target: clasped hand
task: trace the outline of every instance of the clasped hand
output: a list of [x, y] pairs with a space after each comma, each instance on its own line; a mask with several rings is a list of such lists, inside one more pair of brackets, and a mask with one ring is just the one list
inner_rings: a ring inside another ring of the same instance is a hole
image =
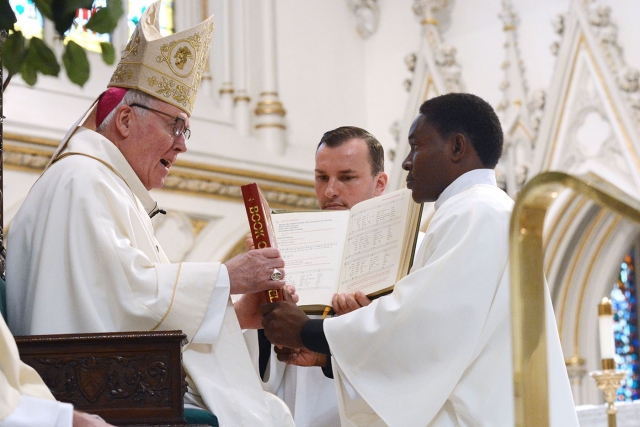
[[274, 350], [277, 355], [278, 360], [292, 365], [308, 367], [313, 366], [326, 367], [327, 365], [328, 356], [324, 354], [313, 352], [305, 348], [298, 349], [294, 349], [286, 347], [279, 347], [275, 346]]
[[273, 345], [295, 349], [305, 348], [302, 342], [301, 333], [304, 325], [310, 318], [297, 306], [293, 297], [285, 292], [285, 300], [273, 303], [265, 304], [259, 309], [263, 317], [262, 324], [266, 336]]

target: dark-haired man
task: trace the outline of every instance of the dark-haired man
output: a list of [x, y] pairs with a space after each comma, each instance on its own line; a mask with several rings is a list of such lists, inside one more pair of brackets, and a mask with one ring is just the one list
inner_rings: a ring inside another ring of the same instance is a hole
[[[351, 209], [356, 203], [382, 195], [387, 185], [388, 177], [384, 170], [384, 150], [379, 141], [369, 132], [361, 128], [350, 126], [343, 126], [325, 133], [318, 144], [315, 159], [315, 190], [320, 208], [324, 210], [338, 210]], [[282, 398], [289, 406], [293, 414], [297, 426], [331, 427], [340, 424], [333, 380], [326, 377], [318, 366], [327, 367], [327, 355], [305, 352], [304, 356], [288, 362], [297, 365], [310, 365], [317, 366], [311, 368], [285, 365], [276, 361], [276, 357], [272, 352], [265, 380], [265, 388]], [[356, 294], [336, 294], [333, 299], [333, 305], [338, 315], [369, 304], [369, 299], [359, 290]], [[261, 339], [261, 374], [265, 371], [268, 353], [271, 347]]]
[[[501, 154], [503, 139], [500, 123], [492, 108], [478, 97], [468, 94], [448, 94], [424, 102], [409, 132], [410, 151], [402, 166], [408, 171], [407, 182], [416, 203], [434, 201], [436, 210], [418, 253], [411, 274], [397, 283], [393, 293], [349, 314], [326, 320], [310, 320], [289, 301], [263, 305], [265, 334], [276, 344], [292, 348], [303, 348], [332, 355], [334, 375], [339, 396], [342, 425], [441, 426], [511, 426], [514, 422], [510, 326], [508, 233], [513, 201], [496, 186], [494, 169]], [[551, 426], [578, 426], [551, 305], [548, 298], [547, 320]]]
[[354, 205], [360, 202], [382, 194], [385, 190], [388, 178], [384, 170], [384, 152], [381, 145], [372, 134], [361, 128], [349, 126], [345, 126], [326, 132], [323, 136], [318, 145], [316, 153], [315, 178], [315, 189], [320, 209], [339, 210], [349, 209]]

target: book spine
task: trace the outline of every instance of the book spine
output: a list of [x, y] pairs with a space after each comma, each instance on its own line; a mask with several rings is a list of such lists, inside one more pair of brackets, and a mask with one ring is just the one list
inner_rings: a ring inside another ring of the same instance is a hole
[[[263, 204], [260, 192], [256, 183], [253, 183], [241, 186], [242, 194], [253, 241], [254, 248], [258, 249], [272, 247], [273, 237], [269, 235], [269, 230], [267, 226], [268, 215], [270, 214]], [[283, 290], [270, 289], [264, 292], [269, 302], [284, 300]]]

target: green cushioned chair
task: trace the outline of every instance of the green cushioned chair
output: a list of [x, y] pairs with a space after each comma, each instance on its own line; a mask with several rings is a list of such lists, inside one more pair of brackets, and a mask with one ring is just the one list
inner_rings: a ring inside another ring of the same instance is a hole
[[218, 427], [219, 425], [217, 417], [210, 412], [202, 409], [190, 408], [184, 408], [184, 417], [188, 424], [194, 424], [207, 425], [213, 427]]

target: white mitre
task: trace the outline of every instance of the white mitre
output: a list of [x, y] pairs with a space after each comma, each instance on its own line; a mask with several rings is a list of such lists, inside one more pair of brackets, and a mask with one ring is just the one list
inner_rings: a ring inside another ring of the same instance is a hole
[[[123, 53], [120, 61], [107, 87], [135, 88], [185, 111], [190, 117], [200, 83], [209, 55], [214, 28], [213, 15], [202, 22], [184, 31], [163, 37], [159, 30], [159, 0], [146, 9]], [[74, 123], [60, 143], [48, 165], [47, 168], [59, 157], [66, 147], [68, 141], [79, 127], [85, 127], [92, 130], [96, 130], [96, 106], [100, 98], [99, 96], [92, 104], [86, 112]]]
[[148, 7], [141, 18], [123, 53], [120, 61], [108, 85], [120, 87], [137, 89], [181, 109], [191, 115], [200, 83], [209, 55], [214, 28], [213, 15], [204, 21], [186, 30], [164, 37], [160, 34], [159, 19], [159, 0]]

